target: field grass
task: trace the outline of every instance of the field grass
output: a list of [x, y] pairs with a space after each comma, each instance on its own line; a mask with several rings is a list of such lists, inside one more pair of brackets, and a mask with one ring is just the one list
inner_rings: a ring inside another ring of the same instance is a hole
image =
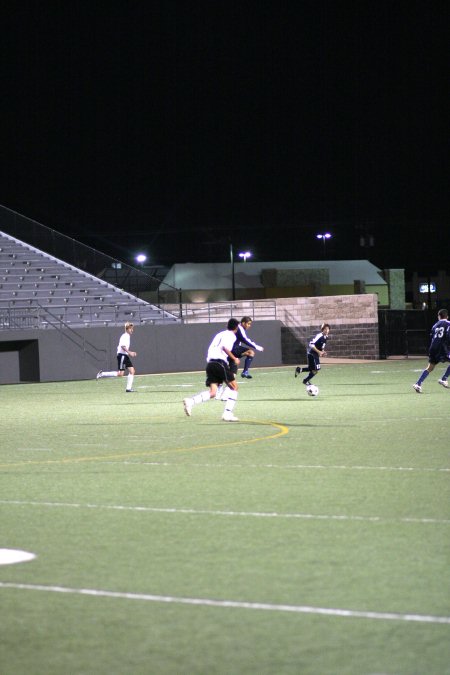
[[221, 422], [223, 403], [215, 401], [195, 407], [191, 419], [183, 415], [182, 397], [204, 390], [204, 373], [140, 376], [135, 379], [136, 394], [124, 395], [125, 380], [111, 380], [1, 386], [0, 548], [27, 550], [36, 554], [34, 561], [0, 566], [0, 671], [2, 675], [165, 674], [438, 675], [450, 673], [449, 494], [449, 443], [450, 392], [437, 385], [441, 367], [426, 381], [420, 396], [410, 387], [427, 361], [404, 361], [326, 365], [314, 381], [321, 388], [318, 398], [309, 398], [292, 368], [254, 369], [252, 381], [242, 381], [236, 410], [240, 423]]

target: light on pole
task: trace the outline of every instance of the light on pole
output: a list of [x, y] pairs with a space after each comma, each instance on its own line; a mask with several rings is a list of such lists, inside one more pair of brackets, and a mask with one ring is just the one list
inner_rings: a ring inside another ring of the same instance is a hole
[[243, 259], [243, 260], [245, 263], [247, 259], [252, 256], [252, 253], [249, 251], [245, 251], [247, 252], [241, 252], [239, 253], [239, 257]]
[[326, 241], [332, 237], [332, 235], [328, 232], [325, 233], [316, 235], [317, 239], [321, 239], [323, 242], [323, 257], [326, 258]]
[[135, 261], [143, 267], [143, 266], [147, 259], [147, 255], [143, 254], [144, 253], [140, 253], [135, 256]]

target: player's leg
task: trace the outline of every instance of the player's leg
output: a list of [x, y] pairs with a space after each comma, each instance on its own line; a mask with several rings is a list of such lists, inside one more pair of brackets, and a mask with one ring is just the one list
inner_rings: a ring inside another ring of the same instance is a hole
[[233, 413], [234, 408], [236, 404], [238, 396], [238, 387], [234, 374], [230, 371], [228, 375], [227, 386], [226, 392], [223, 393], [227, 395], [225, 403], [225, 407], [223, 415], [222, 420], [231, 422], [238, 421], [238, 419]]
[[448, 379], [448, 378], [450, 375], [450, 365], [449, 365], [446, 370], [444, 374], [441, 379], [437, 380], [439, 381], [437, 382], [446, 388], [449, 388]]
[[134, 391], [132, 387], [135, 374], [135, 368], [131, 365], [132, 366], [128, 366], [128, 370], [126, 388], [126, 392], [132, 392]]
[[120, 354], [117, 354], [117, 370], [113, 371], [100, 371], [97, 375], [97, 379], [108, 377], [118, 377], [124, 375], [125, 367], [123, 360], [124, 355]]
[[208, 389], [198, 393], [193, 396], [183, 399], [184, 410], [187, 416], [191, 416], [193, 407], [206, 402], [214, 398], [217, 392], [217, 386], [225, 380], [225, 366], [221, 366], [221, 364], [217, 362], [209, 362], [206, 367], [206, 385]]
[[253, 349], [248, 349], [242, 354], [246, 356], [245, 360], [243, 372], [241, 373], [241, 377], [249, 379], [252, 379], [252, 377], [249, 373], [249, 371], [250, 367], [255, 355], [255, 353]]
[[296, 377], [301, 373], [307, 372], [309, 373], [313, 369], [314, 369], [315, 364], [314, 359], [312, 354], [307, 353], [307, 362], [308, 362], [306, 366], [297, 366], [295, 370], [295, 377]]
[[313, 354], [308, 354], [308, 369], [309, 373], [306, 378], [302, 381], [305, 386], [309, 385], [311, 380], [317, 373], [320, 368], [320, 362], [319, 357]]
[[434, 362], [430, 361], [426, 369], [424, 369], [416, 383], [413, 386], [414, 390], [418, 393], [422, 393], [422, 384], [424, 381], [428, 376], [434, 369], [436, 364]]

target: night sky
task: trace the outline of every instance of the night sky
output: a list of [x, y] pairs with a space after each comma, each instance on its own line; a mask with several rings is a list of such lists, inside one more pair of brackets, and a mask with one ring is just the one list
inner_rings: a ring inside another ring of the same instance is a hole
[[[367, 258], [381, 268], [396, 267], [426, 272], [445, 268], [449, 273], [448, 144], [448, 2], [329, 2], [293, 0], [244, 1], [193, 0], [78, 2], [72, 0], [29, 2], [5, 2], [1, 11], [1, 204], [128, 262], [138, 250], [145, 250], [153, 263], [228, 261], [230, 241], [236, 250], [251, 249], [255, 260], [315, 260], [323, 258], [322, 244], [314, 236], [327, 230], [333, 234], [326, 251], [328, 259]], [[373, 241], [373, 247], [361, 248], [361, 238]]]

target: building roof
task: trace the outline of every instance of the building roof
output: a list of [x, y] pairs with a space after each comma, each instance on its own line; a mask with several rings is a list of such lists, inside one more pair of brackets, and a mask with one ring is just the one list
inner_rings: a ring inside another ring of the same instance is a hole
[[[327, 261], [298, 261], [246, 262], [235, 262], [234, 267], [236, 289], [241, 288], [262, 288], [261, 273], [265, 269], [292, 270], [324, 269], [329, 271], [329, 281], [330, 285], [352, 284], [356, 280], [364, 281], [367, 285], [387, 285], [382, 275], [382, 271], [367, 260]], [[183, 290], [207, 290], [226, 289], [230, 287], [231, 279], [231, 263], [186, 263], [172, 265], [163, 282]]]

